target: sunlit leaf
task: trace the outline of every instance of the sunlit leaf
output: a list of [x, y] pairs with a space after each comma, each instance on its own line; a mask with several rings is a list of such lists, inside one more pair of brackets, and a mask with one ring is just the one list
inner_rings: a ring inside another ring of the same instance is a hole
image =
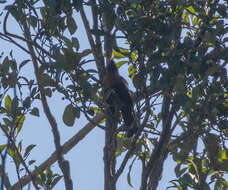
[[189, 6], [187, 9], [189, 12], [194, 14], [195, 12], [195, 8], [194, 10], [193, 6]]
[[5, 99], [5, 103], [4, 101], [6, 109], [9, 111], [13, 110], [12, 109], [12, 101], [10, 96], [8, 94]]
[[120, 61], [116, 63], [116, 66], [119, 68], [123, 65], [129, 62], [126, 61]]
[[117, 59], [126, 58], [124, 55], [119, 52], [118, 52], [115, 50], [113, 50], [113, 58]]
[[134, 187], [131, 182], [131, 179], [130, 172], [128, 172], [127, 177], [127, 181], [129, 186]]
[[1, 145], [0, 146], [0, 153], [4, 150], [7, 145], [5, 144]]

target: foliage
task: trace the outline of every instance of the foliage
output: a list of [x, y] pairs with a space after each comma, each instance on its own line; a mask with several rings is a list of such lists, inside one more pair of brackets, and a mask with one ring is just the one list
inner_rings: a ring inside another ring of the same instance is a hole
[[[95, 124], [104, 129], [106, 137], [112, 137], [104, 146], [113, 150], [104, 154], [105, 176], [106, 182], [112, 184], [112, 189], [105, 188], [110, 190], [115, 189], [117, 180], [125, 168], [127, 162], [132, 159], [127, 177], [127, 181], [132, 188], [135, 184], [131, 179], [132, 166], [140, 161], [142, 168], [141, 190], [156, 189], [162, 174], [164, 162], [169, 154], [176, 164], [175, 170], [176, 178], [169, 183], [173, 184], [167, 188], [186, 189], [221, 189], [226, 189], [228, 185], [225, 178], [228, 172], [228, 149], [227, 145], [228, 133], [228, 80], [227, 73], [228, 67], [227, 2], [215, 0], [200, 1], [180, 0], [149, 1], [129, 0], [75, 1], [43, 0], [23, 0], [8, 4], [4, 1], [5, 7], [2, 13], [1, 23], [0, 40], [5, 40], [29, 54], [21, 63], [13, 55], [13, 50], [10, 55], [0, 54], [0, 128], [9, 141], [0, 145], [1, 157], [5, 159], [3, 150], [7, 150], [9, 156], [13, 161], [19, 177], [23, 169], [30, 175], [27, 169], [36, 160], [28, 160], [30, 154], [35, 145], [31, 144], [26, 149], [18, 138], [25, 121], [29, 115], [41, 117], [41, 110], [37, 103], [41, 103], [52, 128], [54, 137], [58, 137], [55, 132], [55, 124], [52, 119], [52, 115], [45, 103], [46, 97], [53, 98], [60, 95], [66, 106], [62, 118], [66, 126], [73, 126], [83, 116], [94, 125], [92, 116], [105, 112], [106, 106], [103, 97], [102, 77], [104, 73], [104, 56], [108, 61], [111, 52], [119, 68], [128, 69], [128, 74], [135, 88], [135, 114], [139, 131], [135, 138], [128, 139], [120, 127], [113, 132], [103, 120]], [[52, 189], [62, 177], [58, 174], [53, 174], [49, 167], [45, 170], [39, 171], [39, 175], [33, 181], [34, 188], [39, 185], [46, 189]], [[86, 50], [82, 48], [80, 38], [77, 34], [79, 15], [82, 19], [90, 45]], [[23, 30], [16, 34], [6, 29], [10, 18]], [[89, 27], [84, 7], [91, 8], [92, 17], [90, 21], [93, 27]], [[26, 76], [24, 70], [33, 64], [34, 74], [31, 78]], [[115, 165], [117, 156], [124, 157], [119, 168]], [[56, 148], [57, 154], [63, 155], [60, 149]], [[57, 162], [61, 168], [61, 155]], [[113, 176], [108, 174], [115, 167]], [[119, 125], [123, 124], [120, 118]], [[21, 43], [26, 43], [25, 48]]]

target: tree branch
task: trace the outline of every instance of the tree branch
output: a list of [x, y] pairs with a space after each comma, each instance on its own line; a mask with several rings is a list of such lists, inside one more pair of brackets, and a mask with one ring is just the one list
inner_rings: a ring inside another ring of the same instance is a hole
[[11, 185], [7, 174], [3, 172], [2, 165], [0, 165], [0, 176], [4, 176], [4, 180], [3, 183], [5, 184], [3, 184], [6, 188], [8, 190], [11, 188]]
[[[35, 177], [31, 175], [31, 173], [28, 167], [25, 162], [25, 161], [18, 150], [18, 149], [14, 141], [12, 139], [10, 143], [11, 144], [14, 150], [15, 150], [18, 157], [20, 161], [24, 167], [26, 172], [27, 172], [29, 177], [30, 177], [30, 179], [32, 182], [36, 190], [38, 190], [39, 189], [35, 181]], [[1, 126], [1, 128], [4, 133], [7, 137], [9, 139], [11, 138], [8, 133], [5, 129], [5, 128]], [[11, 128], [15, 128], [17, 127], [13, 127]], [[7, 179], [8, 181], [8, 178]]]
[[96, 48], [96, 46], [93, 39], [92, 34], [90, 30], [90, 25], [84, 10], [83, 6], [81, 6], [80, 11], [81, 16], [86, 32], [88, 40], [90, 44], [91, 48], [96, 64], [96, 65], [98, 69], [99, 78], [101, 79], [103, 78], [104, 70], [104, 60], [100, 59], [99, 60], [98, 52]]
[[[66, 142], [63, 144], [62, 149], [62, 154], [66, 154], [67, 153], [81, 141], [96, 125], [94, 125], [94, 123], [98, 123], [102, 121], [104, 119], [104, 115], [101, 113], [97, 115], [96, 115], [93, 120], [93, 123], [89, 123], [84, 126], [79, 132]], [[57, 160], [57, 151], [55, 151], [52, 155], [41, 164], [34, 170], [31, 172], [31, 176], [35, 176], [34, 177], [38, 174], [38, 171], [42, 171], [49, 167], [50, 165], [54, 164]], [[31, 180], [29, 176], [27, 175], [26, 175], [19, 181], [12, 186], [11, 190], [20, 190], [20, 188], [28, 184]]]
[[131, 149], [129, 150], [128, 151], [125, 156], [120, 166], [115, 175], [115, 180], [116, 182], [122, 173], [124, 169], [125, 168], [128, 161], [135, 148], [136, 142], [144, 128], [145, 127], [149, 117], [150, 117], [150, 111], [147, 110], [147, 111], [142, 124], [138, 131], [137, 132], [135, 136], [131, 145]]
[[[44, 87], [40, 84], [39, 79], [39, 75], [38, 64], [32, 44], [28, 41], [32, 41], [30, 33], [26, 20], [22, 20], [22, 26], [24, 30], [24, 35], [26, 39], [30, 39], [27, 41], [27, 45], [30, 52], [31, 57], [33, 62], [34, 70], [39, 89], [40, 90], [41, 100], [44, 112], [49, 122], [52, 129], [53, 136], [54, 138], [54, 142], [57, 154], [58, 163], [61, 170], [63, 174], [66, 190], [73, 190], [73, 185], [72, 180], [70, 174], [70, 169], [68, 161], [64, 160], [62, 153], [62, 149], [60, 139], [60, 135], [58, 130], [58, 126], [56, 121], [50, 110], [49, 106], [47, 102], [46, 96], [44, 91]], [[22, 13], [25, 17], [24, 11], [21, 7], [21, 15]]]
[[[54, 58], [48, 51], [43, 48], [38, 44], [36, 43], [31, 39], [27, 39], [15, 34], [9, 33], [7, 30], [7, 21], [9, 14], [9, 12], [7, 12], [3, 22], [3, 30], [6, 36], [10, 36], [17, 39], [21, 40], [27, 43], [29, 43], [33, 45], [37, 48], [41, 50], [41, 51], [47, 55], [52, 58]], [[28, 49], [27, 52], [25, 48], [21, 48], [21, 45], [18, 44], [18, 46], [15, 42], [15, 44], [27, 53], [28, 53]]]

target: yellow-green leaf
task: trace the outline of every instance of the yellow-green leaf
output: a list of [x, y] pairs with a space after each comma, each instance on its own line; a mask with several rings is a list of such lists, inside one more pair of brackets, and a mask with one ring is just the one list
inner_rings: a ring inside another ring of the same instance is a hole
[[223, 160], [227, 160], [228, 158], [227, 153], [228, 155], [228, 152], [226, 150], [222, 150], [221, 155], [221, 159]]
[[5, 105], [5, 108], [9, 111], [11, 111], [12, 105], [12, 100], [10, 96], [8, 94], [5, 99], [5, 103], [4, 101]]
[[119, 52], [118, 52], [114, 50], [113, 51], [113, 58], [117, 59], [126, 58], [124, 55]]
[[193, 6], [189, 6], [187, 9], [189, 12], [194, 14], [195, 12], [195, 8], [194, 10]]

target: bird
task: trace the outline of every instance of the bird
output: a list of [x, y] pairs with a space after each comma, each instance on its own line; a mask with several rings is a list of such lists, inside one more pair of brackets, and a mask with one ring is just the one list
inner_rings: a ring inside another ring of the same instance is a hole
[[135, 121], [134, 112], [134, 107], [132, 98], [130, 94], [130, 89], [129, 91], [128, 85], [125, 79], [119, 74], [118, 69], [115, 63], [112, 58], [105, 68], [105, 74], [103, 80], [104, 87], [105, 91], [105, 93], [109, 92], [107, 96], [106, 97], [106, 101], [113, 115], [115, 113], [115, 109], [116, 109], [120, 110], [124, 121], [125, 126], [124, 129], [126, 130], [128, 138], [132, 137], [137, 131], [137, 126]]

